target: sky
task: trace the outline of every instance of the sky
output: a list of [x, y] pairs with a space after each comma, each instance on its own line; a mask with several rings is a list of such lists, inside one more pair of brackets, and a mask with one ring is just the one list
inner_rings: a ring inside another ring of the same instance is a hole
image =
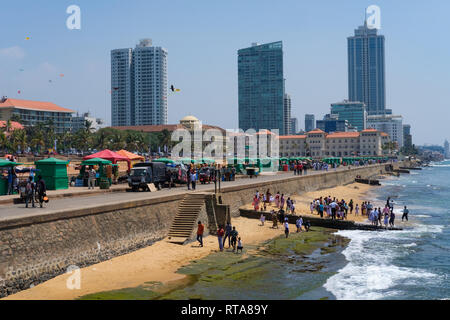
[[[450, 140], [450, 43], [448, 39], [450, 4], [449, 0], [385, 1], [348, 0], [339, 1], [265, 0], [184, 0], [159, 1], [151, 0], [70, 0], [18, 0], [12, 1], [0, 0], [2, 17], [0, 21], [0, 94], [13, 98], [52, 102], [79, 112], [90, 111], [92, 115], [105, 119], [108, 125], [111, 120], [110, 73], [110, 51], [119, 48], [134, 48], [141, 38], [152, 38], [154, 46], [162, 46], [168, 50], [168, 82], [182, 91], [169, 96], [169, 123], [177, 123], [186, 115], [194, 115], [205, 123], [228, 129], [238, 128], [237, 50], [251, 46], [252, 42], [265, 43], [283, 40], [285, 88], [292, 99], [292, 116], [298, 118], [300, 130], [304, 128], [304, 115], [311, 112], [319, 120], [330, 110], [330, 104], [348, 98], [347, 71], [347, 37], [353, 35], [354, 29], [363, 24], [366, 6], [377, 5], [381, 10], [381, 33], [386, 37], [386, 107], [403, 116], [405, 124], [411, 124], [414, 144], [442, 144], [446, 138]], [[71, 4], [81, 8], [81, 30], [68, 30], [66, 22], [70, 15], [66, 11]]]

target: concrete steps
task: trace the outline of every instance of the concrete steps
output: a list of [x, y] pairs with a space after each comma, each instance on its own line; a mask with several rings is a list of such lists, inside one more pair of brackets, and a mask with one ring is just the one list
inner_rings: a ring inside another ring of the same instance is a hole
[[167, 241], [172, 243], [183, 244], [186, 240], [190, 238], [193, 230], [196, 224], [198, 217], [203, 205], [205, 204], [205, 194], [193, 194], [186, 194], [179, 206], [177, 214], [175, 217], [171, 227], [170, 227], [168, 236]]

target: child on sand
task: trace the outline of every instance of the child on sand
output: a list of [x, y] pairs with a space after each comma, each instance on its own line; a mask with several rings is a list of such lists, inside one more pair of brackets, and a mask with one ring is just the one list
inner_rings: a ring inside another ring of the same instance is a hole
[[236, 252], [237, 254], [240, 250], [242, 254], [243, 246], [240, 236], [238, 239], [237, 249]]
[[264, 226], [265, 219], [265, 215], [263, 214], [262, 213], [260, 217], [261, 225], [262, 226]]

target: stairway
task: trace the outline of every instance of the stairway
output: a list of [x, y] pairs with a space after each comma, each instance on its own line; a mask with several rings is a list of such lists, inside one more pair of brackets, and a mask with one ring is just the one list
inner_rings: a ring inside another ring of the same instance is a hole
[[179, 207], [171, 227], [170, 227], [168, 236], [167, 241], [173, 243], [182, 244], [191, 237], [193, 229], [196, 225], [198, 217], [203, 205], [205, 204], [205, 194], [197, 193], [192, 193], [190, 194], [186, 194]]

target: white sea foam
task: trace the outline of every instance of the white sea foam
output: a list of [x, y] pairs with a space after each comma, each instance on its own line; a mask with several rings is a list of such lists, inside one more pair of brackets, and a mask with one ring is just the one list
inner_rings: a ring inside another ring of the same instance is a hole
[[413, 242], [414, 243], [404, 244], [403, 243], [403, 247], [409, 248], [410, 247], [416, 247], [417, 245], [417, 244]]
[[395, 285], [414, 284], [424, 280], [431, 281], [439, 276], [422, 269], [401, 267], [393, 264], [394, 259], [411, 254], [409, 250], [404, 250], [404, 248], [417, 246], [413, 239], [421, 236], [425, 233], [437, 233], [442, 232], [444, 226], [434, 225], [429, 226], [423, 225], [418, 225], [411, 229], [392, 232], [355, 231], [351, 230], [340, 231], [336, 234], [352, 239], [347, 248], [342, 252], [348, 261], [347, 265], [327, 280], [324, 287], [340, 300], [360, 299], [382, 299], [401, 294], [394, 289]]

